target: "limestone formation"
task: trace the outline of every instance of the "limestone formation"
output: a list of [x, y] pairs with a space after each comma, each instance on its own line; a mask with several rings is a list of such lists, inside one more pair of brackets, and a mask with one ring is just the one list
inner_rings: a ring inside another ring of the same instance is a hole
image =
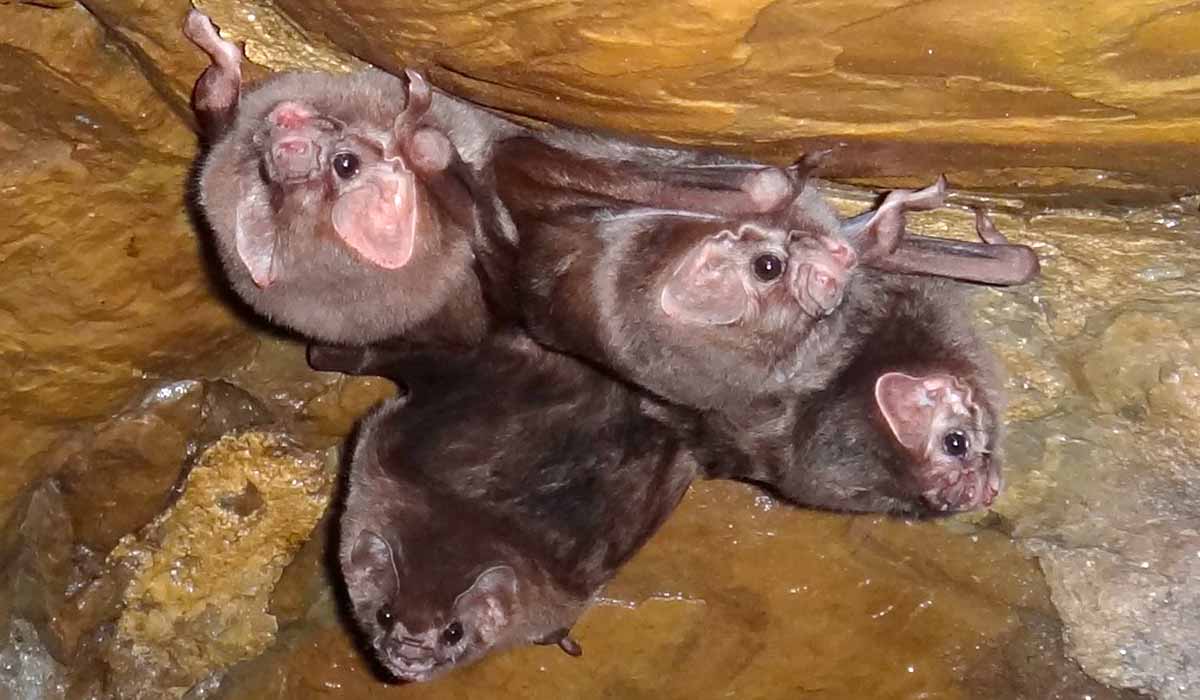
[[111, 670], [108, 691], [122, 698], [178, 697], [214, 672], [263, 652], [274, 640], [278, 623], [268, 611], [270, 595], [282, 571], [309, 536], [328, 503], [332, 488], [332, 472], [317, 456], [304, 453], [283, 436], [253, 432], [221, 438], [206, 451], [191, 470], [179, 500], [140, 533], [123, 538], [109, 556], [108, 567], [128, 571], [114, 638], [105, 658]]

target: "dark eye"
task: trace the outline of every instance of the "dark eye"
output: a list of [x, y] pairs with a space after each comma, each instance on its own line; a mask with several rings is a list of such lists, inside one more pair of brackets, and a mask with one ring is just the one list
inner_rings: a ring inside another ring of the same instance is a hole
[[754, 259], [753, 264], [754, 274], [761, 280], [765, 282], [772, 281], [780, 277], [784, 270], [784, 262], [778, 257], [772, 254], [763, 254]]
[[464, 632], [463, 627], [459, 621], [454, 621], [445, 628], [442, 634], [442, 640], [444, 644], [451, 645], [455, 644], [462, 639]]
[[359, 173], [360, 163], [359, 157], [352, 153], [338, 153], [333, 159], [332, 164], [335, 172], [341, 179], [351, 179]]
[[381, 627], [390, 628], [393, 622], [393, 615], [389, 607], [383, 607], [378, 610], [376, 617], [377, 621]]
[[943, 439], [943, 446], [946, 453], [951, 456], [956, 457], [961, 457], [966, 455], [969, 449], [969, 440], [967, 435], [961, 431], [955, 430], [946, 434]]

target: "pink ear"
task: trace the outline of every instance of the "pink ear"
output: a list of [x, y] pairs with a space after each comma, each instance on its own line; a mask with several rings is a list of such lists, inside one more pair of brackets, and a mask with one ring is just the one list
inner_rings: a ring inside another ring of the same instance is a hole
[[513, 568], [507, 565], [497, 565], [480, 574], [471, 586], [457, 597], [453, 604], [454, 615], [470, 623], [471, 627], [486, 641], [490, 642], [498, 637], [502, 629], [508, 625], [515, 605], [519, 586], [517, 576]]
[[413, 169], [420, 173], [427, 174], [433, 174], [441, 172], [448, 168], [454, 156], [454, 147], [444, 133], [432, 128], [420, 128], [411, 138], [408, 156], [412, 162]]
[[399, 547], [394, 546], [378, 534], [368, 530], [364, 530], [359, 533], [349, 553], [348, 560], [347, 578], [352, 582], [368, 585], [383, 590], [399, 585], [400, 579], [397, 561], [400, 557]]
[[946, 375], [937, 375], [929, 377], [916, 377], [896, 372], [881, 375], [875, 384], [875, 396], [876, 402], [896, 439], [907, 449], [923, 451], [928, 443], [935, 415], [947, 389], [951, 386], [953, 378]]
[[267, 208], [251, 196], [243, 196], [239, 201], [235, 214], [235, 246], [239, 257], [249, 272], [254, 283], [261, 288], [267, 288], [275, 279], [274, 263], [277, 238], [273, 222]]
[[730, 253], [734, 242], [726, 233], [710, 239], [691, 250], [664, 287], [660, 299], [661, 308], [669, 316], [687, 323], [710, 325], [728, 325], [736, 322], [744, 316], [749, 300], [742, 278], [744, 271], [739, 269], [738, 260]]
[[276, 105], [271, 111], [268, 118], [271, 124], [277, 127], [287, 129], [296, 129], [301, 128], [314, 118], [315, 112], [310, 108], [300, 103], [291, 101], [285, 101]]
[[336, 233], [344, 242], [369, 262], [385, 269], [397, 269], [407, 264], [413, 254], [419, 210], [415, 177], [390, 173], [364, 173], [355, 188], [340, 195], [333, 209], [332, 220]]

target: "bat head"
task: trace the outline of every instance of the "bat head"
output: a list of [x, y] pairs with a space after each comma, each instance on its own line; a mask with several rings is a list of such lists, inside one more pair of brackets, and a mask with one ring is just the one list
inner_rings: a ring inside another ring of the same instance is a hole
[[743, 223], [734, 227], [725, 227], [699, 240], [687, 251], [663, 286], [660, 299], [661, 310], [669, 317], [683, 324], [703, 326], [735, 326], [753, 333], [773, 334], [806, 326], [832, 312], [841, 303], [847, 282], [858, 258], [852, 248], [834, 235], [773, 227], [752, 223]]
[[[393, 543], [378, 533], [365, 529], [358, 532], [343, 552], [343, 571], [355, 618], [373, 652], [384, 668], [398, 680], [413, 682], [430, 680], [460, 665], [465, 665], [482, 657], [504, 639], [517, 605], [518, 578], [513, 568], [503, 564], [481, 566], [469, 576], [461, 579], [439, 579], [437, 591], [413, 581], [398, 543]], [[446, 592], [454, 594], [448, 602], [443, 598]], [[420, 572], [422, 578], [432, 572]]]
[[233, 128], [210, 150], [201, 172], [199, 195], [202, 210], [215, 234], [224, 269], [236, 291], [262, 314], [309, 337], [332, 342], [368, 342], [399, 334], [440, 307], [469, 272], [469, 233], [456, 223], [434, 200], [427, 177], [448, 165], [454, 152], [445, 135], [432, 128], [412, 128], [417, 116], [405, 110], [405, 82], [377, 71], [351, 75], [282, 74], [243, 97]]
[[893, 439], [911, 458], [914, 466], [912, 474], [925, 501], [934, 511], [965, 511], [990, 506], [1001, 488], [999, 464], [992, 454], [999, 423], [991, 409], [975, 396], [976, 392], [969, 383], [954, 375], [941, 373], [915, 376], [899, 372], [889, 372], [880, 376], [875, 383], [875, 401]]

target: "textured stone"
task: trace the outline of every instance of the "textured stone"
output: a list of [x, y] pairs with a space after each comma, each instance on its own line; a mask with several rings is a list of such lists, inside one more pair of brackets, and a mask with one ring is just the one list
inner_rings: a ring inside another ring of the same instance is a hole
[[[151, 377], [190, 365], [190, 371], [221, 366], [249, 348], [244, 327], [214, 295], [184, 205], [184, 187], [196, 140], [182, 118], [183, 94], [169, 98], [142, 72], [147, 58], [113, 34], [80, 4], [51, 10], [43, 6], [0, 4], [0, 61], [4, 76], [0, 91], [0, 188], [6, 211], [0, 219], [0, 266], [5, 280], [0, 305], [0, 401], [6, 408], [0, 439], [7, 447], [0, 461], [0, 522], [18, 492], [51, 468], [35, 457], [61, 440], [74, 421], [97, 421], [123, 406]], [[189, 58], [189, 73], [203, 63]]]
[[123, 595], [123, 608], [107, 660], [112, 669], [110, 692], [122, 698], [178, 697], [210, 674], [230, 664], [261, 653], [274, 639], [277, 621], [267, 611], [269, 596], [284, 567], [307, 538], [327, 505], [332, 490], [332, 474], [319, 457], [301, 452], [286, 439], [268, 434], [248, 433], [222, 438], [207, 450], [191, 471], [179, 501], [137, 536], [124, 538], [109, 557], [111, 566], [129, 568], [131, 579]]
[[[1184, 0], [1094, 3], [1052, 3], [1018, 0], [1000, 5], [982, 0], [866, 0], [851, 4], [830, 0], [800, 2], [683, 0], [650, 3], [591, 0], [566, 4], [519, 0], [467, 5], [451, 0], [419, 4], [365, 0], [301, 0], [281, 5], [314, 45], [329, 39], [354, 56], [391, 70], [408, 64], [428, 67], [436, 83], [493, 106], [537, 117], [652, 134], [692, 143], [719, 144], [786, 163], [805, 147], [841, 145], [829, 168], [839, 177], [930, 179], [942, 170], [973, 185], [1061, 197], [1064, 189], [1160, 201], [1200, 185], [1200, 175], [1191, 165], [1200, 155], [1200, 127], [1193, 117], [1200, 98], [1196, 45], [1200, 45], [1200, 13]], [[200, 5], [273, 68], [315, 65], [309, 52], [280, 50], [296, 44], [296, 26], [278, 20], [270, 3], [241, 0], [201, 0]]]
[[800, 511], [778, 505], [746, 485], [699, 483], [658, 535], [627, 565], [574, 630], [584, 656], [571, 659], [553, 647], [531, 647], [500, 654], [427, 685], [388, 686], [377, 678], [338, 614], [338, 593], [326, 585], [310, 585], [325, 554], [313, 546], [284, 574], [309, 583], [303, 596], [289, 595], [290, 607], [307, 598], [308, 609], [280, 631], [279, 642], [262, 656], [230, 669], [215, 698], [319, 698], [331, 693], [356, 698], [520, 697], [525, 698], [619, 698], [798, 697], [805, 693], [824, 698], [896, 697], [991, 698], [1132, 698], [1091, 681], [1063, 656], [1060, 629], [1035, 563], [1015, 551], [1006, 537], [996, 532], [953, 531], [935, 523], [911, 524], [875, 517], [849, 517]]
[[13, 620], [9, 628], [8, 637], [0, 647], [0, 695], [10, 700], [59, 700], [65, 697], [66, 685], [63, 678], [63, 668], [53, 658], [42, 644], [33, 625], [24, 620]]

